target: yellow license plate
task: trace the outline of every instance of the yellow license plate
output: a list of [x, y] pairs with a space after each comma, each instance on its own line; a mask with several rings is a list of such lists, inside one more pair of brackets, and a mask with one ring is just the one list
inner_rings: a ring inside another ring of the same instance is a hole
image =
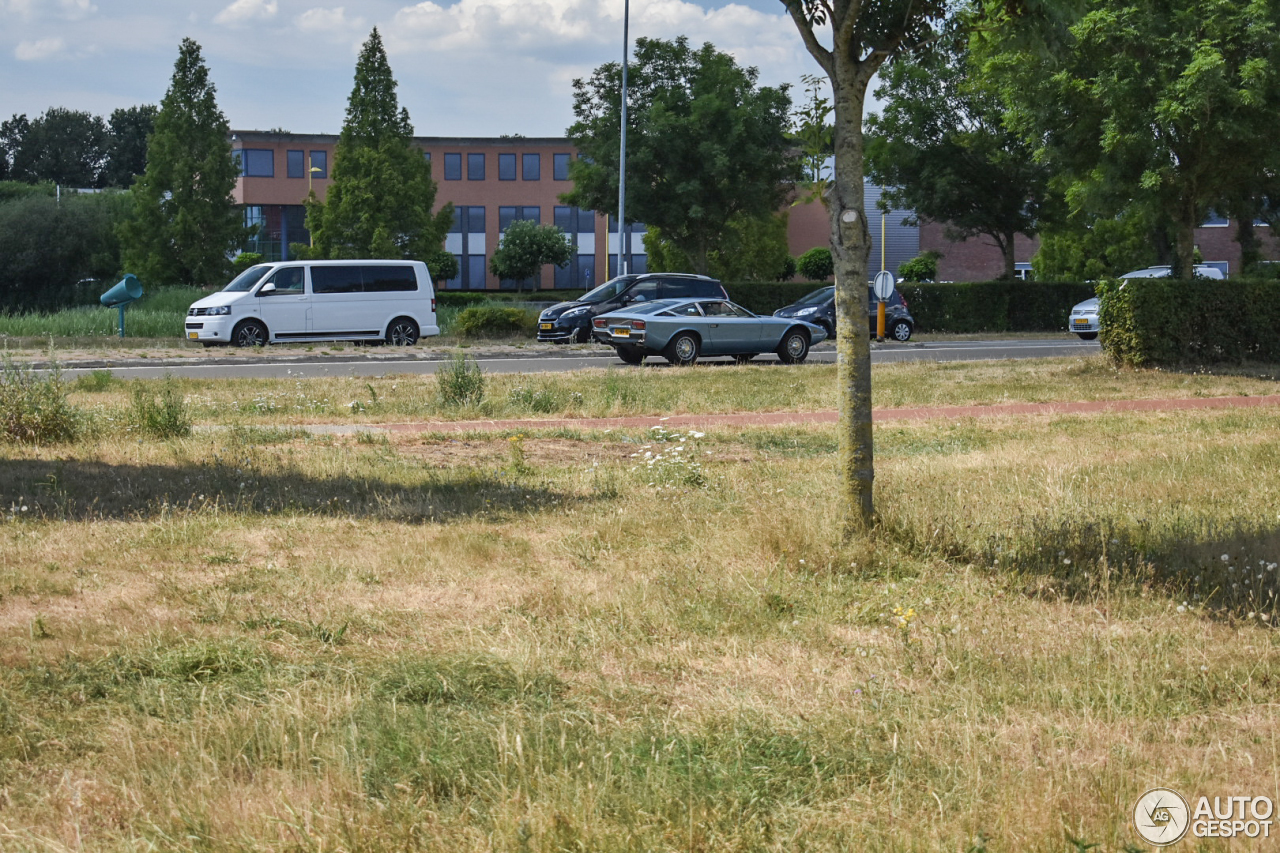
[[1085, 326], [1089, 325], [1089, 320], [1081, 318], [1083, 319], [1076, 319], [1073, 321], [1075, 325], [1081, 326]]
[[552, 323], [540, 323], [539, 328], [542, 330], [548, 330], [552, 329], [553, 325]]
[[614, 336], [619, 337], [628, 337], [630, 333], [630, 329], [626, 328], [615, 328], [613, 331]]
[[188, 338], [194, 340], [198, 339], [198, 332], [192, 331], [187, 333]]

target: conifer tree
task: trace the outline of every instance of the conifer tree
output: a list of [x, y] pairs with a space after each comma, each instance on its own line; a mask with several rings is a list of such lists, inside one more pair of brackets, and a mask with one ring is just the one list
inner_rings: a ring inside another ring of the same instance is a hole
[[451, 203], [432, 213], [437, 189], [431, 177], [429, 161], [410, 143], [413, 131], [408, 112], [397, 104], [396, 87], [380, 35], [375, 27], [363, 47], [356, 65], [354, 86], [349, 99], [345, 121], [335, 150], [332, 180], [325, 203], [311, 197], [307, 204], [307, 224], [314, 241], [313, 255], [322, 258], [412, 258], [428, 260], [440, 252], [454, 214]]
[[228, 255], [240, 246], [248, 234], [231, 195], [240, 171], [231, 149], [228, 122], [217, 105], [215, 94], [198, 42], [183, 38], [171, 82], [161, 105], [148, 146], [146, 170], [132, 186], [133, 214], [120, 228], [124, 266], [147, 284], [185, 284], [204, 285], [225, 283], [230, 267]]

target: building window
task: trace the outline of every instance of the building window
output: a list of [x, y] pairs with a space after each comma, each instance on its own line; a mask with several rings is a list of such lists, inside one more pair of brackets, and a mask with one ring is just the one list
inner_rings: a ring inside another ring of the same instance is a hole
[[498, 155], [499, 161], [499, 181], [512, 181], [516, 180], [516, 155], [513, 153], [501, 153]]
[[459, 262], [459, 276], [446, 282], [446, 287], [452, 289], [486, 289], [485, 271], [486, 262], [485, 245], [485, 207], [460, 205], [454, 207], [454, 220], [445, 243], [446, 250], [452, 253]]
[[557, 153], [553, 155], [553, 179], [559, 181], [569, 180], [569, 166], [571, 155], [566, 153]]
[[1208, 213], [1206, 220], [1199, 226], [1203, 228], [1212, 227], [1228, 227], [1229, 223], [1229, 218], [1220, 214], [1215, 210], [1211, 209]]
[[243, 207], [245, 228], [259, 228], [259, 231], [254, 233], [255, 238], [261, 236], [261, 230], [265, 225], [265, 218], [262, 206], [251, 205]]
[[536, 223], [540, 223], [540, 206], [499, 206], [499, 232], [505, 232], [512, 222], [522, 220], [530, 220]]
[[305, 152], [301, 150], [287, 150], [287, 177], [292, 179], [305, 177]]
[[485, 157], [484, 153], [468, 153], [467, 158], [467, 179], [470, 181], [481, 181], [485, 180]]
[[316, 170], [311, 172], [312, 179], [322, 179], [328, 177], [327, 170], [327, 152], [322, 150], [312, 150], [310, 153], [310, 168]]
[[540, 181], [540, 154], [534, 153], [526, 153], [522, 155], [522, 180], [527, 181]]
[[274, 151], [270, 149], [243, 149], [239, 151], [242, 177], [274, 177]]
[[459, 153], [445, 153], [444, 158], [444, 180], [462, 180], [462, 155]]
[[422, 153], [425, 161], [429, 164], [432, 162], [431, 151], [423, 151]]

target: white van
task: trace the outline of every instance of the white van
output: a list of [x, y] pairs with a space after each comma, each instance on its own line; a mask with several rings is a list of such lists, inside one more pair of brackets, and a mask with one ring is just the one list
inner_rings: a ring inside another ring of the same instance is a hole
[[353, 261], [288, 261], [253, 266], [239, 275], [220, 292], [198, 300], [189, 308], [185, 325], [185, 338], [210, 346], [232, 344], [243, 347], [290, 341], [379, 340], [395, 345], [412, 346], [420, 337], [438, 335], [435, 294], [426, 264], [420, 261], [357, 260]]

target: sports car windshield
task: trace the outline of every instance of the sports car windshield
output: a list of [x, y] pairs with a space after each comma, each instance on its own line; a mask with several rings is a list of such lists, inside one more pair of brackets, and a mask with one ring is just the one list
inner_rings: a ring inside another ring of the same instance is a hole
[[822, 288], [808, 294], [796, 302], [797, 305], [810, 305], [819, 304], [830, 300], [834, 292], [834, 286]]
[[222, 292], [247, 292], [252, 289], [265, 274], [270, 271], [271, 267], [267, 265], [260, 265], [251, 267], [243, 272], [224, 288]]
[[594, 304], [608, 301], [620, 295], [631, 283], [631, 279], [618, 278], [609, 281], [588, 292], [578, 301], [583, 303]]

